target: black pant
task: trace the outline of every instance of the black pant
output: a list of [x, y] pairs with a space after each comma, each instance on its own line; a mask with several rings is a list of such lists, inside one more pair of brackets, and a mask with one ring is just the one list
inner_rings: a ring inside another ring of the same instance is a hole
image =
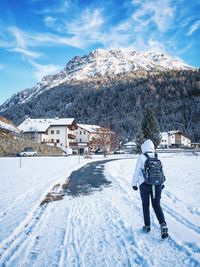
[[160, 224], [163, 223], [165, 223], [165, 220], [164, 215], [162, 209], [160, 205], [160, 201], [162, 189], [162, 186], [160, 185], [156, 185], [155, 188], [155, 198], [153, 198], [152, 187], [152, 185], [149, 185], [144, 182], [140, 186], [140, 195], [141, 195], [143, 211], [144, 221], [145, 226], [150, 226], [150, 195], [153, 208], [155, 212], [157, 218]]

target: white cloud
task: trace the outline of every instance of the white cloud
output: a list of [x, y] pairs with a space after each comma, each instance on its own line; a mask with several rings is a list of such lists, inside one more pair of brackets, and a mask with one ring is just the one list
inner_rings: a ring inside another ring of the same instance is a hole
[[50, 28], [54, 27], [55, 23], [57, 20], [57, 19], [50, 16], [46, 16], [44, 19], [44, 22], [46, 26]]
[[137, 29], [140, 30], [144, 30], [144, 27], [146, 27], [151, 24], [149, 23], [154, 23], [161, 32], [162, 32], [166, 31], [169, 27], [172, 20], [174, 16], [175, 9], [171, 6], [170, 0], [160, 0], [148, 1], [150, 0], [142, 1], [134, 0], [133, 3], [134, 4], [138, 6], [137, 10], [133, 13], [132, 18], [137, 24]]
[[25, 33], [18, 28], [16, 27], [11, 27], [7, 29], [9, 30], [8, 31], [15, 37], [15, 42], [16, 40], [17, 47], [23, 48], [27, 48], [27, 43], [28, 41], [26, 36]]
[[[95, 41], [97, 39], [98, 40], [104, 21], [103, 17], [100, 10], [96, 9], [93, 11], [87, 9], [85, 10], [84, 10], [82, 14], [78, 16], [75, 20], [70, 22], [66, 22], [65, 25], [66, 28], [68, 33], [73, 35], [77, 37], [77, 36], [81, 37], [87, 42]], [[87, 37], [87, 39], [84, 38]]]
[[21, 54], [27, 57], [33, 58], [37, 58], [41, 56], [41, 53], [31, 51], [27, 49], [23, 49], [18, 47], [14, 48], [8, 50], [10, 51], [13, 51]]
[[193, 32], [197, 31], [200, 27], [200, 20], [197, 20], [197, 21], [193, 23], [193, 24], [190, 28], [187, 34], [189, 36], [193, 34]]
[[149, 51], [153, 51], [167, 54], [166, 49], [164, 44], [153, 38], [149, 38], [149, 40], [147, 42], [147, 48]]
[[41, 81], [41, 80], [44, 76], [51, 75], [58, 73], [62, 68], [61, 66], [50, 64], [45, 65], [39, 64], [33, 61], [29, 61], [32, 65], [33, 66], [35, 67], [35, 71], [36, 70], [34, 75], [37, 80], [37, 81]]
[[48, 7], [50, 8], [46, 8], [39, 10], [37, 10], [36, 13], [45, 14], [49, 14], [64, 13], [69, 9], [71, 5], [71, 1], [69, 0], [57, 0], [56, 3], [56, 5], [52, 6]]

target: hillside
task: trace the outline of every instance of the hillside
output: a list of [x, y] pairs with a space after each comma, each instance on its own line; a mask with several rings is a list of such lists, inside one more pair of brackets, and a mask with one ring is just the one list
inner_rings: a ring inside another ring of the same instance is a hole
[[71, 59], [63, 70], [56, 74], [43, 77], [41, 81], [37, 83], [34, 87], [23, 90], [15, 94], [3, 104], [0, 108], [0, 113], [18, 104], [22, 104], [27, 102], [31, 100], [44, 92], [49, 90], [59, 85], [65, 84], [67, 82], [73, 83], [79, 81], [84, 83], [86, 81], [91, 78], [94, 78], [107, 76], [111, 76], [119, 74], [131, 72], [152, 71], [175, 70], [188, 70], [195, 69], [182, 62], [163, 54], [158, 53], [154, 52], [138, 52], [125, 49], [121, 50], [108, 50], [100, 49], [81, 57], [76, 55], [72, 60]]
[[166, 131], [174, 129], [182, 130], [195, 141], [200, 140], [200, 71], [181, 71], [147, 72], [127, 73], [104, 77], [91, 78], [86, 81], [67, 82], [41, 94], [34, 98], [30, 101], [23, 104], [18, 104], [2, 113], [6, 117], [18, 124], [23, 121], [26, 115], [33, 117], [51, 117], [55, 116], [64, 117], [75, 117], [79, 123], [92, 123], [110, 127], [124, 138], [132, 138], [137, 132], [143, 108], [146, 104], [152, 107], [155, 112], [160, 124], [161, 131]]
[[110, 51], [100, 50], [83, 57], [76, 57], [69, 61], [65, 69], [58, 74], [45, 77], [35, 87], [24, 90], [18, 93], [6, 101], [0, 108], [0, 114], [11, 120], [17, 125], [23, 121], [25, 116], [36, 117], [75, 117], [78, 123], [83, 123], [98, 124], [102, 126], [110, 127], [118, 133], [123, 139], [127, 138], [130, 139], [134, 137], [138, 130], [143, 108], [147, 105], [152, 107], [159, 121], [160, 125], [161, 131], [175, 130], [183, 130], [194, 141], [200, 141], [200, 72], [183, 63], [164, 55], [156, 53], [142, 53], [131, 51]]

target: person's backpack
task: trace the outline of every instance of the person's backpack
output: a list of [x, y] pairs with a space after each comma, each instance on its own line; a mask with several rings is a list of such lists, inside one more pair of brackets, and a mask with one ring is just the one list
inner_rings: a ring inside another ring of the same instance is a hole
[[158, 157], [157, 153], [155, 153], [154, 157], [150, 157], [147, 153], [144, 153], [145, 157], [147, 158], [144, 165], [143, 175], [144, 177], [145, 183], [152, 185], [162, 185], [165, 181], [166, 179], [163, 173], [161, 161], [158, 158]]

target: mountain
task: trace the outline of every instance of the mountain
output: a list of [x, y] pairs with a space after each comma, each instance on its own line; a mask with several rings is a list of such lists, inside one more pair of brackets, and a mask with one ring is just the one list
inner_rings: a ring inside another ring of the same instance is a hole
[[60, 73], [53, 75], [46, 76], [38, 83], [34, 87], [26, 89], [22, 91], [17, 93], [0, 106], [0, 113], [18, 104], [22, 104], [27, 102], [36, 97], [45, 91], [67, 82], [76, 80], [77, 81], [83, 81], [93, 77], [98, 77], [112, 75], [116, 75], [122, 73], [144, 71], [149, 71], [178, 70], [182, 70], [193, 69], [192, 67], [182, 62], [163, 54], [152, 52], [139, 52], [127, 50], [112, 50], [108, 51], [106, 50], [100, 49], [89, 53], [91, 54], [81, 57], [77, 56], [68, 62], [66, 66]]
[[124, 139], [126, 138], [130, 139], [134, 137], [138, 130], [144, 107], [148, 106], [152, 108], [160, 124], [161, 131], [180, 130], [187, 134], [194, 141], [200, 141], [200, 71], [184, 64], [167, 56], [156, 53], [143, 53], [127, 51], [109, 51], [101, 50], [90, 53], [88, 56], [80, 57], [76, 57], [69, 61], [65, 69], [58, 74], [45, 77], [34, 87], [18, 93], [0, 107], [1, 115], [11, 120], [16, 124], [21, 123], [27, 115], [33, 118], [52, 117], [75, 117], [78, 123], [95, 124], [112, 128], [115, 131]]

